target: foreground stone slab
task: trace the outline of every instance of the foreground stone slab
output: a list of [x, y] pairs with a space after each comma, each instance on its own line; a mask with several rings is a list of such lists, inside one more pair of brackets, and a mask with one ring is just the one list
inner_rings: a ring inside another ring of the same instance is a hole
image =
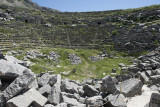
[[32, 75], [30, 71], [26, 70], [24, 70], [23, 75], [21, 75], [14, 80], [4, 91], [3, 94], [5, 98], [6, 101], [10, 99], [21, 92], [21, 91], [25, 89], [35, 80], [35, 76], [33, 74]]
[[147, 76], [150, 76], [148, 77], [155, 75], [156, 69], [155, 71], [153, 70], [146, 70], [145, 72]]
[[33, 88], [29, 90], [21, 95], [18, 96], [11, 99], [7, 102], [7, 107], [29, 107], [30, 104], [34, 105], [34, 107], [43, 107], [44, 105], [47, 101], [47, 99], [40, 94], [36, 89]]
[[92, 86], [90, 85], [84, 85], [83, 87], [84, 93], [86, 96], [91, 97], [98, 95], [98, 91]]
[[38, 88], [38, 83], [36, 79], [29, 85], [29, 88], [33, 88], [38, 89], [39, 87]]
[[115, 83], [111, 76], [108, 75], [104, 77], [102, 81], [102, 92], [105, 92], [113, 94], [114, 93], [118, 92], [117, 88], [116, 87]]
[[80, 95], [76, 93], [72, 94], [71, 93], [61, 92], [62, 97], [64, 95], [70, 98], [75, 98], [73, 99], [79, 100], [80, 96]]
[[127, 107], [126, 100], [126, 99], [123, 94], [119, 94], [117, 95], [109, 94], [111, 95], [107, 96], [107, 100], [110, 102], [108, 102], [106, 107]]
[[154, 85], [158, 83], [160, 83], [160, 75], [154, 75], [156, 76], [152, 76], [149, 78], [149, 82], [147, 82], [151, 85]]
[[8, 62], [12, 62], [16, 64], [16, 63], [22, 65], [24, 64], [24, 61], [18, 59], [13, 56], [10, 56], [6, 55], [5, 58]]
[[143, 84], [140, 80], [135, 78], [132, 78], [128, 80], [122, 82], [120, 86], [120, 83], [117, 87], [117, 88], [120, 92], [120, 88], [121, 86], [121, 90], [125, 97], [133, 97], [139, 93], [140, 93], [143, 86]]
[[70, 106], [73, 107], [86, 107], [86, 105], [84, 104], [80, 104], [76, 106]]
[[44, 105], [44, 107], [55, 107], [55, 106], [51, 104], [48, 104]]
[[52, 76], [48, 73], [43, 74], [40, 78], [39, 77], [38, 84], [42, 87], [48, 84], [49, 81]]
[[7, 81], [13, 81], [14, 79], [20, 75], [22, 75], [24, 70], [27, 69], [27, 68], [17, 63], [11, 62], [13, 61], [8, 61], [1, 59], [0, 62], [0, 77], [2, 80], [6, 80], [7, 78]]
[[148, 63], [139, 63], [138, 66], [141, 70], [152, 70], [152, 65]]
[[130, 72], [136, 73], [141, 70], [135, 65], [130, 65], [128, 68], [129, 73]]
[[47, 85], [44, 86], [39, 89], [38, 92], [43, 95], [47, 95], [46, 94], [48, 95], [51, 91], [51, 86], [47, 84]]
[[160, 91], [160, 83], [154, 85], [151, 85], [149, 88], [153, 91]]
[[159, 107], [160, 105], [160, 94], [158, 93], [152, 93], [149, 105], [149, 107]]
[[70, 107], [75, 106], [79, 107], [79, 106], [81, 103], [76, 100], [77, 99], [66, 97], [68, 96], [62, 95], [62, 102], [68, 103], [66, 104]]
[[140, 78], [143, 83], [146, 84], [149, 82], [149, 78], [146, 74], [145, 72], [140, 72], [142, 73], [139, 73]]
[[148, 103], [149, 104], [152, 93], [155, 93], [157, 91], [152, 91], [147, 85], [143, 85], [142, 91], [143, 90], [141, 95], [136, 95], [135, 97], [129, 98], [128, 102], [127, 103], [127, 107], [147, 107], [149, 106], [144, 106]]
[[129, 75], [119, 75], [115, 76], [119, 83], [120, 82], [121, 82], [131, 78], [131, 76]]
[[71, 82], [70, 81], [66, 79], [67, 80], [62, 81], [61, 88], [62, 92], [65, 92], [73, 94], [76, 93], [82, 94], [83, 92], [83, 87], [76, 84], [77, 83]]
[[103, 105], [103, 101], [102, 96], [93, 96], [95, 97], [88, 98], [85, 102], [87, 106], [88, 107], [99, 107]]
[[59, 104], [55, 107], [67, 107], [67, 103], [60, 103], [62, 104]]
[[57, 77], [57, 82], [52, 86], [51, 91], [49, 94], [48, 99], [48, 101], [52, 104], [56, 105], [60, 103], [60, 99], [61, 87], [60, 89], [61, 83], [61, 75], [56, 75]]

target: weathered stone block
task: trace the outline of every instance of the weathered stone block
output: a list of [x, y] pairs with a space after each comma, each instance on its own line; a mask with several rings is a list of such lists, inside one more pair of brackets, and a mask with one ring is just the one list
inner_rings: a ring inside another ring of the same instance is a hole
[[155, 76], [151, 76], [149, 79], [149, 82], [147, 82], [151, 85], [154, 85], [158, 83], [160, 83], [160, 75], [153, 75]]
[[93, 96], [95, 97], [88, 98], [85, 102], [87, 106], [88, 107], [99, 107], [103, 105], [103, 101], [102, 96]]
[[105, 92], [109, 93], [113, 93], [112, 94], [117, 92], [117, 89], [115, 83], [112, 78], [111, 76], [107, 75], [107, 76], [103, 78], [102, 83], [102, 92], [106, 93]]
[[60, 89], [61, 83], [61, 75], [57, 75], [57, 82], [52, 86], [51, 91], [49, 94], [48, 99], [48, 101], [52, 104], [56, 105], [60, 103], [61, 99], [60, 100], [61, 87]]
[[152, 93], [149, 105], [149, 107], [159, 107], [160, 105], [160, 94], [158, 93]]
[[121, 90], [125, 97], [132, 97], [136, 95], [141, 92], [141, 91], [143, 84], [140, 80], [133, 78], [130, 79], [125, 81], [124, 81], [120, 84], [117, 86], [117, 88], [120, 92], [120, 88], [121, 86]]
[[117, 95], [109, 94], [111, 95], [107, 96], [106, 100], [107, 98], [107, 101], [109, 101], [106, 105], [106, 107], [109, 107], [107, 106], [112, 107], [127, 107], [126, 100], [126, 99], [123, 94], [119, 94]]
[[30, 104], [31, 106], [31, 104], [35, 106], [33, 107], [43, 107], [44, 105], [47, 101], [47, 99], [40, 94], [36, 89], [33, 88], [29, 90], [21, 95], [17, 96], [13, 98], [8, 101], [7, 102], [7, 107], [29, 107]]
[[35, 76], [34, 75], [29, 72], [31, 71], [25, 70], [23, 73], [23, 75], [21, 75], [14, 80], [4, 91], [3, 94], [5, 98], [6, 101], [10, 99], [21, 92], [21, 91], [25, 89], [35, 80]]
[[94, 97], [92, 96], [98, 95], [98, 92], [93, 86], [89, 85], [85, 85], [83, 86], [84, 94], [89, 97]]
[[49, 81], [51, 77], [52, 76], [48, 73], [43, 74], [39, 79], [38, 82], [39, 86], [41, 86], [41, 87], [48, 84]]

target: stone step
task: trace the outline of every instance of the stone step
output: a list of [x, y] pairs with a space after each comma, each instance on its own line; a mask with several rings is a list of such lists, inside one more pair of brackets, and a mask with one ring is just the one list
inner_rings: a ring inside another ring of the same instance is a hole
[[9, 51], [11, 49], [9, 48], [5, 48], [1, 49], [0, 47], [0, 51]]
[[14, 46], [0, 46], [1, 50], [3, 48], [10, 48]]
[[0, 44], [0, 48], [1, 47], [13, 46], [12, 44]]
[[1, 42], [6, 41], [11, 42], [9, 41], [13, 41], [13, 39], [0, 39]]

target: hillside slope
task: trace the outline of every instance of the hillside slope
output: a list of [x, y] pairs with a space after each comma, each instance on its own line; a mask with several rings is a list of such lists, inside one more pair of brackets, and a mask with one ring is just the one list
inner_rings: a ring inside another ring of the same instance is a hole
[[[42, 46], [53, 47], [78, 48], [107, 49], [111, 50], [114, 49], [131, 53], [138, 53], [143, 51], [152, 50], [158, 46], [160, 42], [160, 5], [155, 5], [147, 7], [135, 9], [121, 10], [106, 11], [98, 12], [66, 12], [50, 11], [50, 9], [44, 8], [37, 9], [33, 8], [28, 8], [16, 6], [0, 5], [0, 36], [1, 34], [0, 43], [3, 50], [5, 48], [9, 49], [13, 47], [44, 47]], [[32, 4], [37, 6], [34, 7], [38, 6], [36, 4]], [[29, 2], [26, 6], [30, 4]]]
[[0, 0], [0, 4], [3, 5], [1, 4], [5, 5], [12, 6], [16, 7], [14, 6], [24, 7], [28, 8], [29, 7], [35, 8], [36, 6], [38, 9], [39, 6], [35, 3], [34, 3], [30, 0]]

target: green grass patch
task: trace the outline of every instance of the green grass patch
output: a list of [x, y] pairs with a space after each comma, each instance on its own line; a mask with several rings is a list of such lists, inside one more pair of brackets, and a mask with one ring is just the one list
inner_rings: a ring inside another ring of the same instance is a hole
[[[71, 72], [70, 75], [64, 76], [63, 74], [62, 76], [63, 78], [67, 78], [80, 81], [85, 79], [86, 78], [101, 78], [105, 76], [106, 75], [110, 75], [113, 68], [117, 70], [117, 74], [121, 74], [119, 63], [123, 63], [127, 65], [131, 64], [130, 62], [131, 58], [126, 55], [125, 53], [121, 53], [115, 52], [115, 57], [111, 58], [105, 58], [101, 60], [94, 62], [90, 61], [89, 57], [92, 56], [97, 56], [98, 52], [99, 53], [101, 52], [99, 50], [85, 49], [73, 49], [55, 48], [46, 48], [44, 49], [38, 50], [44, 54], [48, 55], [49, 53], [49, 52], [53, 51], [60, 55], [59, 60], [60, 61], [56, 62], [55, 61], [43, 58], [33, 58], [29, 60], [34, 63], [36, 64], [30, 67], [31, 68], [33, 72], [38, 73], [49, 71], [53, 71], [57, 74], [59, 74], [62, 72]], [[68, 55], [71, 53], [74, 53], [80, 57], [82, 61], [82, 63], [77, 65], [72, 65], [68, 59]], [[21, 59], [23, 57], [21, 56], [17, 56], [17, 58]], [[75, 68], [76, 72], [72, 72]]]

